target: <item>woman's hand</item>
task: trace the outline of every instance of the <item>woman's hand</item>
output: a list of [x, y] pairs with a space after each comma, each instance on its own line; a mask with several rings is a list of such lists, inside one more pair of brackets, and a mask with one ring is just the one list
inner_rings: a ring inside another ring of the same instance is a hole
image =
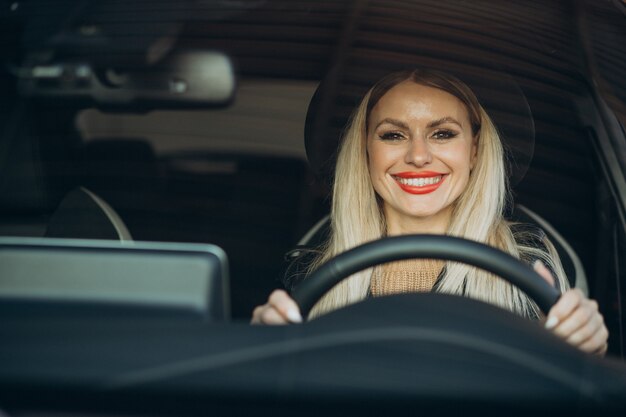
[[260, 324], [279, 325], [293, 323], [301, 323], [302, 319], [299, 308], [293, 299], [283, 290], [275, 290], [270, 295], [266, 304], [259, 306], [254, 309], [251, 324]]
[[[604, 323], [603, 317], [598, 310], [598, 305], [596, 301], [590, 300], [578, 289], [570, 289], [561, 296], [559, 300], [550, 310], [544, 326], [569, 343], [586, 352], [603, 356], [607, 350], [608, 331]], [[534, 267], [535, 271], [547, 280], [550, 284], [554, 286], [554, 279], [549, 271], [543, 263], [536, 261]]]

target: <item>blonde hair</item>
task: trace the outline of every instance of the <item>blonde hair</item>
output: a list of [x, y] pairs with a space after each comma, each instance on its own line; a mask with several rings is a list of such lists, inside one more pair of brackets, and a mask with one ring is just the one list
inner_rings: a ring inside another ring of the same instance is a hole
[[[544, 238], [529, 230], [514, 235], [511, 224], [505, 220], [503, 214], [508, 192], [503, 147], [495, 126], [470, 89], [455, 77], [437, 71], [415, 70], [393, 73], [383, 78], [369, 90], [354, 113], [344, 135], [338, 156], [333, 186], [330, 233], [319, 254], [309, 267], [310, 272], [334, 256], [356, 246], [386, 236], [386, 226], [381, 204], [370, 180], [366, 149], [368, 118], [372, 109], [384, 94], [399, 83], [409, 80], [419, 84], [440, 89], [453, 95], [464, 103], [468, 111], [473, 133], [478, 138], [476, 163], [472, 170], [467, 187], [455, 203], [447, 234], [485, 243], [524, 260], [540, 259], [553, 271], [561, 289], [567, 288], [568, 283], [554, 247]], [[536, 304], [520, 290], [500, 278], [479, 269], [462, 264], [448, 262], [433, 291], [461, 295], [491, 303], [526, 317], [540, 317], [540, 312]], [[355, 274], [344, 280], [327, 293], [314, 307], [310, 314], [311, 318], [364, 299], [369, 292], [372, 268]], [[538, 238], [544, 243], [545, 249], [533, 244]]]

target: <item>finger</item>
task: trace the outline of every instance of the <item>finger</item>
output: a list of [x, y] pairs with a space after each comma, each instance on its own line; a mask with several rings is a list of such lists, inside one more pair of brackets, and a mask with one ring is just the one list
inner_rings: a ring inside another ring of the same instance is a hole
[[602, 325], [599, 331], [598, 331], [590, 338], [578, 347], [583, 351], [599, 355], [604, 355], [606, 352], [608, 347], [607, 343], [608, 339], [608, 331], [604, 325]]
[[[575, 330], [570, 333], [565, 337], [567, 342], [575, 346], [580, 346], [587, 342], [588, 340], [592, 338], [599, 332], [600, 332], [603, 326], [603, 322], [602, 318], [599, 314], [595, 314], [590, 317], [588, 322], [584, 325]], [[558, 328], [554, 330], [558, 332]]]
[[[596, 321], [599, 315], [597, 311], [587, 304], [580, 304], [570, 315], [563, 319], [560, 319], [559, 324], [552, 330], [558, 335], [565, 339], [572, 337], [575, 333], [584, 329], [584, 327], [591, 326], [597, 327], [600, 324]], [[595, 317], [596, 322], [593, 321]]]
[[263, 305], [261, 306], [257, 306], [253, 311], [252, 315], [251, 324], [261, 324], [261, 315], [263, 310], [266, 306], [267, 305]]
[[606, 334], [602, 336], [604, 340], [604, 343], [596, 350], [591, 353], [602, 357], [605, 356], [608, 350], [608, 331], [605, 326], [602, 331]]
[[268, 305], [262, 312], [260, 316], [260, 323], [268, 325], [283, 325], [289, 323], [288, 319], [281, 314], [281, 313], [271, 306]]
[[294, 300], [283, 290], [276, 290], [272, 292], [269, 298], [268, 303], [278, 311], [284, 318], [293, 323], [302, 323], [302, 317], [298, 306]]
[[271, 309], [272, 307], [268, 304], [262, 304], [264, 305], [257, 306], [253, 311], [251, 322], [251, 324], [255, 325], [262, 324], [266, 324], [263, 317], [267, 309]]
[[554, 278], [549, 270], [541, 260], [537, 259], [534, 263], [533, 265], [533, 269], [552, 286], [554, 287], [555, 286], [555, 282]]
[[594, 352], [591, 352], [595, 355], [603, 357], [605, 356], [608, 350], [608, 343], [605, 342], [604, 345]]
[[548, 314], [548, 318], [545, 324], [546, 329], [550, 329], [554, 328], [576, 310], [585, 298], [581, 291], [578, 289], [572, 289], [565, 292], [551, 309]]

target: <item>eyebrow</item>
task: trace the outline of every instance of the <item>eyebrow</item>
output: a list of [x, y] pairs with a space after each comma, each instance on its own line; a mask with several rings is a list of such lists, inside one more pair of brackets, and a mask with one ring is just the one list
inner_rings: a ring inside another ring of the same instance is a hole
[[429, 123], [428, 123], [427, 127], [430, 128], [439, 126], [446, 123], [451, 123], [456, 124], [460, 127], [462, 127], [462, 125], [455, 119], [449, 116], [448, 116], [433, 121]]
[[403, 129], [408, 130], [409, 130], [409, 128], [407, 124], [399, 120], [390, 118], [385, 118], [378, 123], [375, 128], [377, 128], [382, 125], [386, 123], [395, 125]]
[[[449, 116], [448, 116], [429, 122], [427, 125], [428, 128], [438, 127], [439, 126], [446, 123], [451, 123], [456, 124], [462, 128], [461, 124], [457, 120]], [[391, 118], [385, 118], [378, 123], [375, 128], [377, 128], [382, 125], [386, 123], [392, 124], [409, 131], [409, 126], [405, 123], [403, 121]]]

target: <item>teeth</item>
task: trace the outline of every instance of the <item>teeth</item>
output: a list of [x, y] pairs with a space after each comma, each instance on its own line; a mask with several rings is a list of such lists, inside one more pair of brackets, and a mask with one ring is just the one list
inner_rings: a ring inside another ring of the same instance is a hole
[[437, 183], [441, 181], [442, 176], [435, 176], [437, 177], [419, 178], [405, 178], [395, 177], [396, 180], [402, 184], [412, 186], [419, 186], [432, 185]]

